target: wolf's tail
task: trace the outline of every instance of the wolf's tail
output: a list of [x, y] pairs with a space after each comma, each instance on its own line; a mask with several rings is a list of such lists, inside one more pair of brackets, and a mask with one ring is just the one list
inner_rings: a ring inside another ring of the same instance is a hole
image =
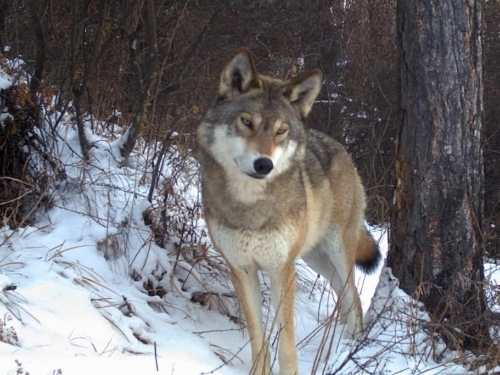
[[382, 258], [380, 250], [377, 244], [366, 228], [363, 228], [361, 231], [356, 254], [356, 264], [364, 273], [369, 274], [373, 273], [377, 268]]

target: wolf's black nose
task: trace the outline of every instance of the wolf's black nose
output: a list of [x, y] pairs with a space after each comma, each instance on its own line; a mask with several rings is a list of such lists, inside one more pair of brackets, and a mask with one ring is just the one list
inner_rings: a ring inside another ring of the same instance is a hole
[[258, 158], [253, 164], [253, 166], [255, 170], [258, 174], [269, 174], [273, 169], [274, 168], [272, 160], [267, 158]]

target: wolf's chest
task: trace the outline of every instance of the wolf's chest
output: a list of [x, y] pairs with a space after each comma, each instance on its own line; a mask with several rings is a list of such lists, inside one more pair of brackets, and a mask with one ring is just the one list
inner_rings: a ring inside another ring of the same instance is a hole
[[215, 220], [209, 223], [209, 227], [212, 240], [217, 248], [232, 266], [241, 268], [248, 267], [257, 267], [268, 272], [272, 272], [278, 270], [289, 258], [292, 248], [296, 241], [296, 234], [293, 226], [284, 225], [278, 230], [261, 230], [257, 231], [241, 229], [235, 229], [229, 228], [221, 224]]

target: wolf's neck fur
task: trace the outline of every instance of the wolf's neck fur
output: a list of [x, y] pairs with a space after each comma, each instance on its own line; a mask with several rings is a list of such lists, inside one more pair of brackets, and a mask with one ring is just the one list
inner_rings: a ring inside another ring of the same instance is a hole
[[229, 175], [212, 157], [205, 153], [202, 162], [203, 181], [211, 180], [210, 184], [203, 184], [203, 192], [206, 212], [217, 220], [229, 227], [236, 228], [259, 229], [264, 226], [270, 226], [275, 216], [283, 215], [284, 211], [296, 210], [304, 207], [306, 200], [302, 178], [299, 165], [293, 167], [269, 181], [263, 180], [255, 180], [244, 175], [239, 170], [237, 174]]
[[249, 177], [239, 171], [231, 176], [226, 176], [226, 190], [233, 199], [241, 203], [251, 205], [266, 198], [266, 192], [268, 185], [273, 182], [265, 179], [261, 180]]

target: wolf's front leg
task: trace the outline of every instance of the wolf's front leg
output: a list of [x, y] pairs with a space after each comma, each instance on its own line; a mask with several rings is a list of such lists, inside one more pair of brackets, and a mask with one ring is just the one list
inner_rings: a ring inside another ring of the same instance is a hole
[[257, 271], [256, 269], [246, 269], [231, 267], [232, 280], [234, 285], [239, 302], [244, 313], [251, 343], [252, 353], [252, 368], [250, 372], [251, 375], [268, 375], [271, 373], [270, 366], [270, 356], [266, 340], [264, 335], [263, 328], [261, 304], [261, 291]]
[[277, 321], [279, 332], [279, 347], [278, 356], [279, 354], [280, 375], [298, 375], [297, 354], [295, 344], [295, 334], [294, 313], [296, 285], [296, 270], [293, 262], [289, 263], [278, 272], [270, 274], [273, 300], [277, 316]]

